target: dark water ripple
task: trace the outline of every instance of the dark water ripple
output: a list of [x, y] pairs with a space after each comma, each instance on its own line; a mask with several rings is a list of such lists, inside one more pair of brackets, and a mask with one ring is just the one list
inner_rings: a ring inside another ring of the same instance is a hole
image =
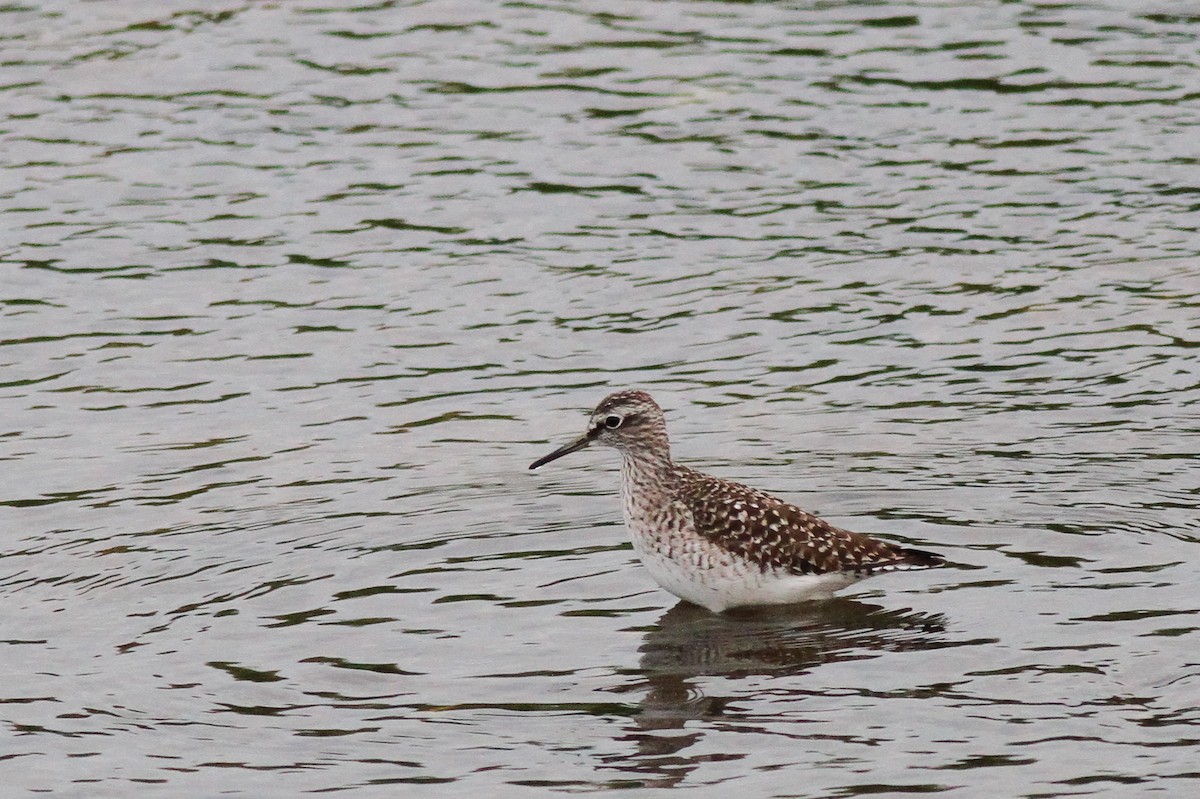
[[[1200, 16], [1183, 4], [749, 4], [676, 2], [608, 4], [46, 3], [0, 7], [6, 66], [0, 85], [0, 404], [0, 590], [7, 609], [0, 774], [11, 792], [68, 796], [305, 794], [494, 796], [673, 787], [769, 796], [1123, 796], [1150, 791], [1185, 795], [1197, 781], [1196, 481], [1194, 475], [1200, 294], [1195, 53]], [[612, 457], [589, 453], [531, 477], [528, 461], [579, 428], [586, 408], [613, 386], [647, 386], [667, 409], [679, 458], [786, 495], [840, 523], [946, 552], [955, 568], [871, 581], [824, 605], [717, 617], [676, 605], [636, 567], [619, 522]]]

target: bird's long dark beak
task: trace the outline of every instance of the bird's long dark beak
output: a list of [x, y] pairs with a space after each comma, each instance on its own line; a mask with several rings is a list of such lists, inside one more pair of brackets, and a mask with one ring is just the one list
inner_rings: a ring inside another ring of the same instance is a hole
[[599, 430], [599, 428], [588, 432], [576, 440], [564, 446], [557, 449], [532, 463], [529, 467], [530, 470], [534, 470], [550, 462], [569, 454], [585, 448], [591, 444]]

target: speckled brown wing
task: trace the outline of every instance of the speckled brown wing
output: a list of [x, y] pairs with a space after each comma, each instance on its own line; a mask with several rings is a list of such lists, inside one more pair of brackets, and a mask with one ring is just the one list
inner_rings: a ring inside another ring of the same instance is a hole
[[833, 572], [855, 572], [865, 574], [892, 570], [926, 568], [942, 564], [944, 560], [935, 554], [905, 548], [839, 528], [799, 508], [758, 490], [688, 470], [681, 495], [691, 512], [697, 533], [738, 557], [757, 564], [763, 571], [790, 571], [797, 574], [821, 574]]

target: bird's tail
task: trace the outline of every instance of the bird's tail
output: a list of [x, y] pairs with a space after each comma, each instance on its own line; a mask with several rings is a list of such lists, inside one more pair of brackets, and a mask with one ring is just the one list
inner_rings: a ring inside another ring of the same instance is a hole
[[888, 558], [866, 565], [863, 570], [867, 573], [875, 573], [905, 570], [915, 570], [940, 567], [947, 563], [946, 559], [939, 554], [927, 551], [897, 546], [893, 546]]

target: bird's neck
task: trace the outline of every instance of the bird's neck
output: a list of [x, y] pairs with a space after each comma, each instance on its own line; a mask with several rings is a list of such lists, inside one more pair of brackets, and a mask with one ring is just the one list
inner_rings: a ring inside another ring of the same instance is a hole
[[655, 512], [661, 504], [674, 495], [675, 469], [670, 457], [669, 448], [664, 445], [656, 448], [622, 451], [622, 477], [621, 490], [626, 518], [630, 523], [639, 518]]

